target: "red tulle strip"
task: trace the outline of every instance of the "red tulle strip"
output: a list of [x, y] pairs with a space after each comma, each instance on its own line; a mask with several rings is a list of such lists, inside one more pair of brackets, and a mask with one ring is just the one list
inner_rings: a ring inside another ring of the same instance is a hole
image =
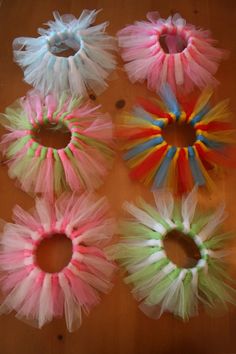
[[224, 122], [211, 122], [207, 124], [198, 124], [195, 126], [197, 130], [198, 129], [204, 131], [212, 131], [210, 132], [225, 130], [230, 130], [234, 129], [233, 125], [232, 123]]
[[181, 105], [182, 109], [186, 114], [186, 118], [187, 122], [192, 113], [195, 107], [196, 103], [196, 99], [193, 99], [193, 98], [187, 101], [186, 101], [182, 98], [183, 99], [179, 99], [179, 101]]
[[150, 155], [130, 172], [130, 177], [133, 179], [138, 180], [147, 175], [158, 163], [160, 161], [166, 150], [168, 145], [164, 145], [164, 146], [150, 154]]
[[153, 129], [147, 129], [143, 130], [135, 134], [131, 134], [128, 138], [128, 140], [140, 139], [143, 138], [147, 137], [147, 138], [154, 135], [160, 134], [161, 130]]
[[143, 108], [148, 112], [155, 115], [160, 118], [167, 118], [170, 123], [171, 121], [172, 123], [173, 119], [170, 114], [166, 113], [168, 112], [163, 112], [159, 107], [150, 101], [144, 98], [140, 97], [137, 100], [138, 102], [141, 106]]
[[204, 150], [199, 143], [196, 143], [195, 145], [199, 155], [202, 161], [205, 160], [209, 162], [209, 163], [213, 163], [225, 167], [236, 168], [236, 149], [234, 148], [226, 148], [222, 151], [223, 150]]
[[209, 160], [210, 159], [206, 159], [206, 157], [205, 153], [200, 144], [196, 143], [196, 149], [198, 153], [198, 155], [203, 165], [206, 169], [207, 170], [209, 170], [213, 168], [214, 162]]
[[177, 166], [178, 180], [178, 194], [182, 194], [188, 192], [186, 191], [190, 190], [193, 184], [193, 180], [192, 175], [190, 168], [188, 159], [187, 158], [185, 150], [182, 148], [179, 153], [179, 154], [176, 165]]

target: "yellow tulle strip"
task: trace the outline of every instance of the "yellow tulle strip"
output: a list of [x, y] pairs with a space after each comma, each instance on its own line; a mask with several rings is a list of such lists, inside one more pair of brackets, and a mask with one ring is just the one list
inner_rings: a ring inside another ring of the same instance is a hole
[[217, 121], [226, 122], [230, 121], [232, 114], [229, 110], [228, 105], [229, 107], [229, 99], [226, 99], [220, 102], [210, 110], [207, 112], [202, 121], [202, 123], [207, 124], [213, 121]]
[[151, 171], [150, 169], [150, 173], [147, 176], [142, 179], [142, 181], [146, 186], [151, 184], [161, 164], [167, 153], [170, 148], [169, 146], [165, 152], [162, 157], [157, 164]]
[[195, 157], [197, 161], [202, 173], [204, 177], [206, 182], [206, 186], [210, 192], [214, 192], [215, 188], [216, 188], [214, 183], [212, 179], [210, 177], [206, 169], [203, 165], [199, 157], [197, 150], [195, 146], [193, 146], [193, 148], [195, 152]]
[[129, 167], [133, 168], [141, 163], [147, 158], [154, 152], [156, 151], [168, 143], [164, 142], [160, 144], [145, 151], [131, 159], [127, 161], [126, 162]]
[[194, 117], [199, 113], [208, 102], [210, 99], [213, 93], [212, 89], [208, 88], [205, 88], [202, 93], [199, 97], [196, 103], [193, 111], [189, 118], [189, 122], [191, 122]]
[[228, 143], [235, 143], [235, 139], [232, 135], [233, 133], [233, 131], [225, 131], [210, 133], [205, 131], [197, 130], [197, 134], [199, 134], [205, 137], [210, 140], [217, 142]]
[[177, 191], [177, 180], [178, 182], [177, 174], [176, 163], [177, 165], [177, 160], [179, 156], [180, 149], [178, 147], [176, 151], [176, 152], [171, 162], [167, 176], [166, 185], [169, 186], [173, 187], [173, 190], [176, 191]]
[[157, 138], [161, 136], [160, 132], [159, 134], [155, 134], [151, 136], [147, 139], [148, 138], [135, 139], [131, 141], [129, 141], [123, 144], [122, 149], [124, 150], [128, 150], [134, 147], [135, 146], [139, 145], [146, 142], [151, 139], [153, 138]]

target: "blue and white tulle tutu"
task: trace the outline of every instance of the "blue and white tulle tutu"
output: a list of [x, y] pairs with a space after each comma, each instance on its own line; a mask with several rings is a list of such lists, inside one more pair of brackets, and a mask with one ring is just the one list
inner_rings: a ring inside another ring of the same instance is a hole
[[[114, 70], [116, 63], [114, 56], [112, 53], [116, 48], [115, 39], [104, 32], [109, 22], [91, 26], [94, 22], [99, 11], [93, 10], [84, 10], [78, 19], [72, 15], [67, 15], [60, 16], [58, 12], [53, 13], [55, 20], [47, 22], [48, 29], [39, 28], [37, 32], [41, 35], [37, 38], [27, 37], [20, 37], [15, 39], [13, 43], [14, 57], [15, 61], [21, 66], [24, 71], [24, 77], [25, 81], [33, 86], [45, 95], [51, 92], [59, 94], [63, 91], [68, 91], [72, 94], [85, 96], [91, 91], [98, 95], [108, 86], [106, 80], [109, 74]], [[59, 56], [59, 54], [68, 49], [72, 49], [74, 54], [67, 57]]]

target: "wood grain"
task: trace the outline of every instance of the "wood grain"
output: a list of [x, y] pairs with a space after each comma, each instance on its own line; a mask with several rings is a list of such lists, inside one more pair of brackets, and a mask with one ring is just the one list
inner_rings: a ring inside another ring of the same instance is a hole
[[[188, 323], [184, 323], [167, 314], [163, 315], [159, 321], [150, 320], [139, 311], [136, 301], [132, 297], [130, 289], [122, 283], [123, 272], [121, 270], [115, 278], [113, 291], [103, 298], [102, 302], [84, 321], [80, 330], [70, 335], [67, 331], [63, 320], [57, 320], [39, 330], [31, 327], [15, 319], [13, 315], [1, 316], [0, 321], [0, 354], [7, 354], [164, 354], [236, 354], [236, 310], [231, 307], [229, 313], [210, 315], [202, 312]], [[12, 40], [19, 36], [36, 36], [38, 27], [52, 18], [52, 11], [57, 9], [61, 13], [72, 13], [78, 16], [84, 8], [102, 8], [97, 21], [110, 20], [109, 33], [114, 35], [123, 26], [138, 19], [143, 20], [147, 11], [158, 10], [164, 18], [177, 11], [191, 23], [202, 27], [211, 29], [220, 46], [231, 51], [229, 59], [221, 64], [217, 77], [222, 83], [216, 91], [216, 99], [231, 97], [232, 110], [236, 113], [236, 102], [235, 98], [236, 86], [235, 76], [236, 72], [236, 43], [235, 38], [236, 4], [235, 0], [147, 0], [143, 1], [133, 0], [1, 0], [0, 5], [0, 108], [1, 112], [17, 98], [24, 95], [30, 87], [22, 81], [22, 70], [12, 61]], [[138, 194], [152, 201], [152, 195], [142, 185], [130, 183], [128, 172], [117, 153], [115, 164], [104, 186], [99, 190], [99, 194], [107, 196], [111, 203], [113, 212], [117, 217], [122, 214], [121, 207], [124, 200], [134, 200]], [[152, 95], [144, 85], [132, 85], [128, 80], [122, 68], [121, 59], [116, 73], [112, 75], [109, 89], [95, 101], [102, 104], [102, 110], [110, 112], [115, 121], [120, 111], [115, 105], [118, 100], [124, 99], [126, 103], [125, 109], [130, 109], [137, 95]], [[10, 222], [12, 208], [16, 203], [28, 209], [33, 206], [34, 200], [17, 188], [14, 181], [9, 179], [6, 167], [3, 163], [0, 167], [0, 217]], [[218, 181], [219, 191], [213, 196], [205, 195], [205, 203], [212, 204], [225, 199], [229, 215], [226, 227], [236, 229], [235, 199], [236, 174], [226, 170], [226, 176], [221, 176]], [[236, 276], [236, 250], [234, 241], [232, 260], [232, 273]]]

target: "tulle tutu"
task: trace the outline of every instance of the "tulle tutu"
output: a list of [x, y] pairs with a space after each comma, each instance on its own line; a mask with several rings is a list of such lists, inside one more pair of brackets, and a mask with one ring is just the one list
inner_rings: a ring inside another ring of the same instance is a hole
[[[14, 223], [6, 223], [1, 241], [0, 263], [1, 273], [0, 283], [4, 296], [3, 302], [0, 307], [0, 313], [8, 313], [14, 310], [17, 317], [35, 325], [40, 328], [55, 317], [62, 317], [64, 313], [68, 330], [72, 331], [80, 326], [83, 312], [87, 314], [91, 308], [99, 303], [100, 299], [99, 292], [106, 293], [111, 289], [111, 277], [115, 267], [113, 263], [108, 261], [103, 248], [111, 238], [115, 229], [114, 219], [108, 216], [109, 206], [105, 198], [98, 199], [89, 193], [84, 193], [79, 196], [74, 194], [63, 194], [53, 205], [43, 199], [36, 199], [35, 209], [30, 214], [17, 205], [13, 212]], [[59, 272], [55, 273], [46, 273], [39, 268], [35, 254], [37, 247], [42, 240], [54, 234], [65, 234], [73, 243], [72, 257], [68, 265]]]
[[[112, 123], [109, 115], [97, 112], [98, 107], [94, 107], [87, 103], [83, 104], [81, 98], [68, 97], [64, 94], [58, 99], [51, 95], [46, 96], [45, 99], [36, 94], [32, 93], [18, 101], [11, 107], [7, 108], [5, 113], [1, 118], [1, 122], [8, 131], [3, 137], [1, 143], [2, 150], [8, 160], [10, 177], [18, 179], [23, 190], [30, 193], [42, 193], [51, 198], [54, 193], [59, 194], [67, 187], [74, 191], [85, 189], [94, 190], [102, 184], [113, 159], [112, 140]], [[71, 134], [71, 140], [65, 148], [57, 149], [43, 146], [36, 141], [35, 136], [39, 128], [49, 123], [56, 129], [63, 127], [69, 130]]]
[[[212, 94], [211, 90], [205, 89], [196, 101], [182, 102], [178, 102], [168, 86], [164, 86], [161, 91], [162, 102], [156, 99], [151, 100], [140, 98], [137, 104], [133, 109], [132, 113], [126, 113], [122, 115], [117, 130], [117, 136], [122, 142], [122, 149], [126, 151], [123, 157], [130, 169], [130, 178], [141, 181], [146, 185], [151, 185], [152, 191], [166, 186], [173, 189], [176, 194], [181, 194], [192, 189], [195, 184], [202, 186], [206, 186], [210, 191], [214, 190], [214, 184], [210, 176], [211, 172], [217, 173], [216, 167], [236, 167], [234, 140], [235, 131], [231, 120], [231, 115], [228, 109], [228, 100], [225, 100], [212, 107], [210, 104], [210, 99]], [[191, 146], [181, 147], [172, 146], [165, 141], [163, 135], [163, 129], [172, 123], [177, 124], [188, 124], [194, 129], [196, 137], [195, 141]]]
[[[115, 68], [116, 64], [114, 56], [112, 53], [116, 48], [115, 39], [104, 32], [108, 24], [107, 22], [93, 26], [93, 24], [99, 11], [93, 10], [84, 10], [78, 19], [72, 15], [66, 15], [60, 16], [58, 12], [53, 13], [55, 20], [47, 22], [48, 29], [39, 28], [38, 32], [40, 36], [36, 38], [28, 37], [24, 37], [16, 38], [13, 43], [14, 57], [15, 61], [21, 66], [24, 71], [24, 78], [26, 82], [33, 86], [44, 94], [53, 93], [60, 94], [65, 90], [69, 90], [72, 94], [86, 96], [88, 91], [92, 91], [99, 94], [108, 87], [106, 80], [108, 76]], [[68, 49], [73, 49], [76, 53], [67, 57], [63, 57], [56, 55]]]
[[[214, 309], [221, 305], [225, 306], [229, 303], [236, 304], [235, 297], [235, 291], [226, 280], [230, 280], [224, 268], [223, 259], [225, 252], [220, 248], [230, 234], [220, 233], [218, 229], [225, 216], [222, 205], [213, 215], [194, 216], [197, 203], [196, 189], [182, 199], [182, 205], [175, 203], [173, 197], [169, 192], [155, 192], [156, 209], [141, 199], [138, 206], [127, 202], [124, 205], [125, 210], [132, 215], [133, 220], [129, 218], [121, 223], [121, 230], [122, 238], [120, 242], [107, 248], [110, 259], [118, 260], [127, 270], [129, 274], [125, 279], [126, 283], [132, 283], [134, 287], [132, 293], [139, 302], [141, 310], [149, 316], [156, 319], [160, 317], [164, 311], [170, 312], [185, 320], [197, 314], [199, 303]], [[200, 258], [195, 266], [188, 268], [180, 268], [168, 258], [163, 243], [165, 237], [171, 230], [178, 230], [194, 241], [199, 250]]]
[[[160, 17], [158, 12], [148, 12], [147, 17], [148, 21], [136, 22], [132, 25], [129, 25], [117, 33], [122, 58], [126, 62], [125, 68], [132, 83], [137, 82], [144, 82], [146, 79], [149, 90], [159, 91], [162, 85], [168, 82], [173, 91], [181, 92], [184, 94], [191, 91], [195, 86], [202, 88], [208, 85], [214, 85], [218, 83], [214, 76], [221, 60], [226, 55], [223, 50], [214, 47], [215, 42], [208, 31], [198, 29], [193, 25], [189, 24], [178, 14], [171, 16], [165, 20]], [[161, 39], [165, 39], [168, 52], [166, 53], [161, 44]]]

